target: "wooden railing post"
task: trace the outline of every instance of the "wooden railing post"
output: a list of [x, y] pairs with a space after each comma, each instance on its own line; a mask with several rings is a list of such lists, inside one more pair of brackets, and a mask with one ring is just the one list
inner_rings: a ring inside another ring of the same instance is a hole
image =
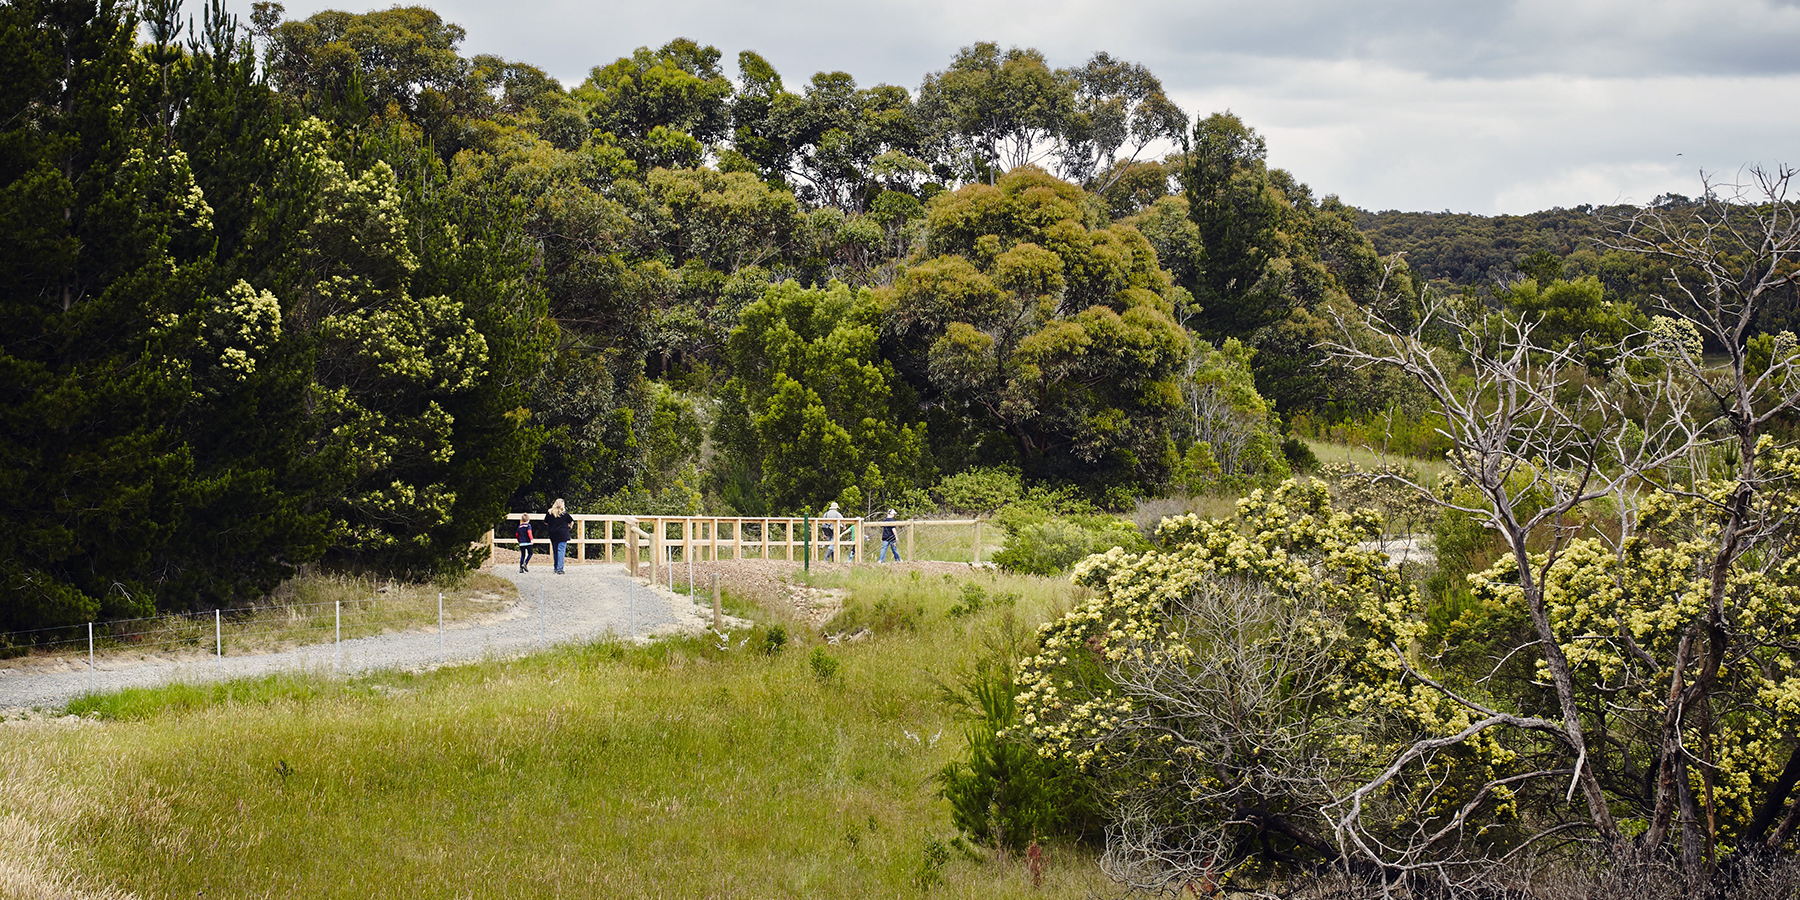
[[652, 584], [657, 583], [658, 577], [657, 570], [664, 552], [665, 536], [665, 527], [661, 518], [656, 518], [652, 520], [651, 545], [651, 558], [649, 564], [649, 579]]

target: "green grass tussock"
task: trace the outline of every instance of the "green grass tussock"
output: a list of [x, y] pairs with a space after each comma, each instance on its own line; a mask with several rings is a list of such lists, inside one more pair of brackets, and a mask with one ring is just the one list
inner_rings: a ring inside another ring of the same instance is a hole
[[[864, 568], [814, 580], [850, 592], [844, 614], [875, 630], [870, 640], [827, 647], [818, 633], [784, 619], [787, 643], [766, 654], [744, 635], [679, 638], [643, 647], [606, 641], [504, 661], [344, 680], [302, 674], [203, 686], [181, 685], [81, 699], [69, 709], [100, 725], [0, 729], [7, 784], [49, 785], [60, 804], [28, 803], [22, 813], [65, 849], [69, 876], [141, 896], [478, 897], [649, 897], [1086, 896], [1101, 884], [1090, 854], [1057, 846], [1044, 890], [1033, 892], [1022, 863], [961, 851], [933, 775], [961, 751], [962, 729], [940, 699], [939, 685], [981, 655], [985, 636], [1006, 621], [1037, 621], [1066, 607], [1075, 589], [1065, 582], [972, 572], [967, 578], [918, 577]], [[876, 608], [909, 609], [907, 628], [873, 613]], [[993, 601], [969, 609], [972, 581]]]

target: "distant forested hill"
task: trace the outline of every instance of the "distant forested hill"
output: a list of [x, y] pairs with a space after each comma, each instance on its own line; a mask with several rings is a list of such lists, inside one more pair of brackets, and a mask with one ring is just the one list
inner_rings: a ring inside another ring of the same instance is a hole
[[[1649, 256], [1607, 249], [1608, 238], [1624, 230], [1635, 206], [1583, 206], [1559, 208], [1522, 215], [1487, 216], [1446, 212], [1357, 211], [1356, 223], [1382, 256], [1403, 252], [1417, 282], [1435, 283], [1439, 289], [1468, 290], [1486, 296], [1510, 283], [1529, 277], [1546, 284], [1555, 279], [1599, 278], [1609, 299], [1630, 301], [1641, 309], [1652, 310], [1669, 274]], [[1800, 325], [1800, 292], [1791, 283], [1766, 305], [1755, 327], [1760, 331], [1792, 330]], [[1679, 216], [1698, 207], [1696, 201], [1673, 194], [1657, 197], [1650, 203]]]
[[1631, 211], [1625, 207], [1596, 207], [1585, 205], [1569, 209], [1554, 209], [1522, 215], [1483, 216], [1474, 214], [1388, 211], [1359, 213], [1358, 226], [1370, 237], [1378, 252], [1385, 255], [1404, 251], [1415, 274], [1427, 280], [1443, 280], [1460, 286], [1489, 283], [1518, 271], [1518, 264], [1535, 252], [1546, 252], [1565, 258], [1582, 250], [1598, 255], [1605, 254], [1598, 241], [1606, 236], [1618, 217]]

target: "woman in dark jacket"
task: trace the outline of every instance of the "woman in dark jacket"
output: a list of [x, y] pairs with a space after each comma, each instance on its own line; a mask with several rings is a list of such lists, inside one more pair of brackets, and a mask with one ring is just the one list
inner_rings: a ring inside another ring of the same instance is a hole
[[552, 549], [553, 567], [556, 574], [564, 574], [564, 568], [567, 544], [571, 539], [571, 532], [574, 522], [573, 518], [568, 514], [563, 500], [559, 498], [549, 508], [544, 523]]

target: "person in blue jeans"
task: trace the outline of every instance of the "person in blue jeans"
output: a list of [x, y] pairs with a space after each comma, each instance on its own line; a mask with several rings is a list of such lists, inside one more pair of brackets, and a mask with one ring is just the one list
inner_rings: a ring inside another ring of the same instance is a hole
[[558, 498], [551, 506], [544, 520], [544, 524], [552, 550], [554, 573], [563, 575], [567, 545], [570, 540], [574, 520], [566, 511], [564, 501]]
[[896, 528], [893, 524], [898, 511], [890, 507], [886, 512], [882, 521], [881, 534], [881, 546], [878, 561], [885, 563], [891, 551], [895, 562], [902, 561], [898, 549]]
[[529, 514], [520, 514], [519, 520], [516, 531], [516, 538], [520, 555], [519, 568], [520, 573], [528, 572], [528, 565], [534, 553], [533, 546], [534, 539]]

